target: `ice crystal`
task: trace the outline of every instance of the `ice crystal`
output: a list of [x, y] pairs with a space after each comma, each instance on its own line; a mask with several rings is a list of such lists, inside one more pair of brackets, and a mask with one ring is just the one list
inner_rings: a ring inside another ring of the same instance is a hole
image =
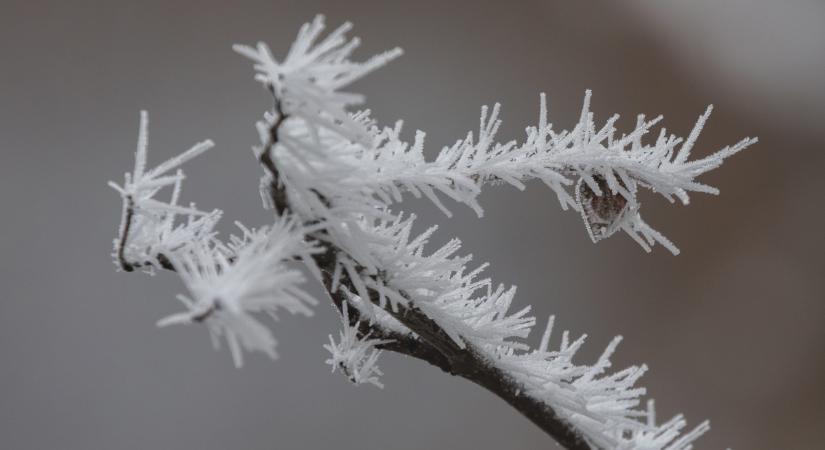
[[382, 352], [375, 346], [389, 342], [385, 340], [373, 339], [368, 336], [359, 336], [359, 321], [352, 325], [348, 323], [348, 306], [344, 303], [342, 314], [342, 329], [339, 333], [339, 338], [337, 343], [331, 334], [329, 337], [330, 343], [323, 346], [330, 352], [331, 358], [325, 362], [332, 366], [332, 370], [340, 369], [354, 385], [371, 384], [380, 388], [384, 388], [379, 379], [383, 374], [376, 364]]
[[[118, 237], [114, 241], [116, 263], [119, 267], [130, 270], [134, 267], [146, 266], [150, 269], [161, 264], [157, 258], [168, 258], [173, 253], [194, 244], [210, 240], [213, 235], [213, 229], [222, 214], [220, 210], [209, 212], [199, 211], [193, 204], [188, 207], [178, 205], [184, 173], [179, 166], [210, 149], [214, 144], [209, 140], [198, 143], [186, 151], [164, 162], [153, 169], [146, 171], [148, 143], [148, 112], [141, 111], [139, 133], [133, 172], [125, 174], [123, 186], [110, 181], [109, 185], [121, 195], [123, 202], [122, 218]], [[172, 187], [171, 199], [166, 203], [155, 198], [159, 191], [168, 186]], [[177, 221], [179, 215], [185, 218], [184, 222]], [[173, 169], [177, 169], [176, 173], [168, 175]]]

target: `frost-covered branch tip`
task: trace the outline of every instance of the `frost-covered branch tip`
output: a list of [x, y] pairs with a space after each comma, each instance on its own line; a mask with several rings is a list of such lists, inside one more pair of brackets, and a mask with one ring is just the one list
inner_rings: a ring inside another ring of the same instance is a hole
[[360, 64], [347, 59], [360, 44], [358, 37], [348, 40], [345, 35], [353, 26], [348, 21], [320, 41], [316, 42], [324, 28], [324, 16], [318, 15], [313, 22], [304, 25], [283, 61], [276, 61], [266, 43], [258, 43], [255, 48], [237, 44], [233, 48], [239, 53], [255, 61], [256, 79], [271, 89], [279, 100], [285, 113], [300, 118], [315, 125], [329, 127], [348, 139], [359, 141], [367, 139], [363, 126], [346, 111], [346, 107], [362, 103], [363, 95], [338, 91], [354, 81], [401, 55], [401, 49], [396, 48], [375, 56]]
[[[110, 181], [109, 185], [120, 194], [123, 202], [122, 215], [118, 236], [114, 241], [114, 256], [116, 264], [123, 270], [130, 271], [142, 266], [150, 268], [168, 265], [168, 255], [194, 243], [211, 239], [213, 228], [222, 214], [219, 209], [208, 213], [198, 210], [193, 203], [186, 207], [177, 205], [185, 173], [178, 167], [215, 146], [211, 140], [200, 142], [181, 154], [167, 160], [151, 170], [146, 170], [148, 143], [148, 112], [142, 111], [140, 115], [140, 126], [133, 172], [125, 174], [123, 186]], [[172, 187], [171, 199], [167, 202], [154, 199], [158, 192], [168, 186]], [[179, 215], [186, 219], [184, 224], [176, 221]], [[174, 175], [168, 174], [176, 168]]]
[[[373, 216], [387, 204], [401, 201], [405, 192], [428, 198], [449, 215], [450, 211], [437, 194], [468, 205], [481, 216], [483, 211], [477, 199], [484, 186], [492, 182], [506, 183], [523, 190], [528, 181], [538, 179], [556, 193], [562, 207], [580, 211], [594, 243], [623, 230], [647, 250], [657, 242], [677, 254], [676, 246], [641, 220], [638, 187], [649, 189], [672, 201], [677, 198], [687, 205], [690, 192], [718, 193], [717, 189], [697, 181], [697, 177], [721, 165], [724, 160], [757, 141], [750, 137], [703, 158], [688, 160], [711, 109], [701, 116], [686, 139], [660, 130], [652, 143], [645, 140], [662, 116], [647, 121], [640, 115], [634, 129], [618, 136], [614, 125], [620, 116], [614, 115], [598, 128], [590, 108], [590, 90], [586, 94], [579, 120], [571, 130], [555, 130], [549, 121], [545, 95], [541, 95], [538, 124], [528, 127], [525, 141], [497, 142], [496, 137], [500, 124], [500, 105], [482, 108], [479, 130], [441, 150], [431, 162], [424, 157], [424, 132], [417, 132], [412, 143], [400, 138], [402, 122], [382, 129], [369, 116], [369, 112], [346, 113], [346, 107], [360, 103], [363, 98], [337, 90], [400, 54], [396, 49], [359, 64], [346, 59], [358, 40], [346, 41], [342, 33], [350, 27], [346, 24], [315, 45], [323, 22], [319, 19], [304, 28], [283, 63], [276, 61], [263, 43], [256, 48], [237, 46], [236, 50], [256, 61], [257, 78], [274, 93], [279, 109], [259, 123], [262, 144], [259, 150], [278, 162], [282, 182], [300, 215], [336, 223], [342, 221], [340, 211], [358, 211]], [[272, 145], [271, 130], [278, 128], [278, 145]], [[334, 232], [346, 234], [341, 226]]]
[[[553, 191], [562, 208], [578, 210], [594, 243], [623, 230], [648, 252], [657, 243], [678, 254], [677, 247], [641, 219], [640, 187], [687, 205], [690, 193], [719, 193], [696, 179], [757, 140], [749, 138], [704, 157], [691, 159], [692, 150], [712, 109], [708, 108], [685, 139], [661, 130], [647, 139], [662, 117], [649, 120], [640, 115], [634, 128], [621, 134], [615, 129], [616, 115], [597, 127], [587, 91], [579, 118], [570, 130], [557, 130], [550, 124], [545, 94], [540, 95], [538, 123], [527, 127], [524, 141], [497, 141], [501, 106], [482, 107], [479, 128], [427, 159], [424, 132], [416, 132], [412, 141], [401, 139], [402, 122], [380, 127], [367, 111], [349, 111], [364, 97], [340, 90], [401, 54], [397, 48], [358, 63], [349, 59], [360, 41], [345, 37], [351, 26], [346, 23], [322, 39], [323, 17], [319, 17], [303, 26], [284, 60], [276, 60], [266, 45], [235, 46], [235, 50], [253, 60], [257, 78], [273, 96], [273, 106], [257, 125], [261, 143], [253, 148], [264, 171], [260, 184], [265, 206], [274, 211], [273, 224], [255, 230], [239, 225], [242, 235], [222, 242], [214, 229], [220, 214], [177, 205], [183, 177], [178, 166], [212, 146], [206, 141], [151, 170], [146, 171], [147, 121], [143, 113], [135, 165], [122, 186], [111, 183], [123, 199], [123, 218], [115, 245], [115, 261], [125, 270], [162, 267], [177, 272], [190, 294], [178, 297], [187, 310], [160, 320], [159, 325], [205, 323], [216, 344], [224, 337], [238, 366], [244, 349], [275, 356], [275, 341], [263, 315], [276, 316], [281, 311], [310, 316], [315, 300], [303, 289], [307, 279], [294, 263], [302, 263], [323, 286], [341, 316], [343, 330], [324, 347], [332, 354], [327, 362], [355, 383], [382, 386], [377, 360], [384, 349], [421, 359], [453, 375], [464, 377], [498, 395], [568, 449], [687, 450], [708, 427], [707, 421], [689, 430], [682, 415], [657, 425], [652, 400], [642, 405], [646, 390], [637, 383], [648, 368], [642, 365], [611, 371], [611, 358], [621, 338], [614, 339], [592, 365], [575, 360], [585, 338], [572, 339], [566, 331], [557, 345], [551, 345], [552, 317], [538, 348], [525, 343], [537, 320], [528, 307], [514, 308], [516, 288], [495, 283], [484, 274], [488, 264], [472, 264], [472, 256], [460, 254], [461, 242], [456, 238], [431, 251], [427, 245], [437, 227], [418, 233], [415, 216], [398, 210], [405, 196], [426, 197], [449, 216], [448, 199], [484, 214], [478, 196], [488, 185], [507, 184], [523, 190], [531, 180], [539, 180]], [[156, 193], [168, 185], [173, 189], [170, 202], [155, 200]]]

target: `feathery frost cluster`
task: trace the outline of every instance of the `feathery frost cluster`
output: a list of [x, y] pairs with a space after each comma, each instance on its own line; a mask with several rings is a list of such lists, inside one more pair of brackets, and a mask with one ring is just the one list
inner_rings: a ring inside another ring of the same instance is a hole
[[345, 302], [342, 312], [342, 329], [339, 334], [339, 342], [335, 341], [333, 337], [329, 335], [330, 343], [324, 346], [331, 354], [331, 358], [325, 362], [333, 367], [333, 372], [338, 368], [355, 384], [369, 383], [383, 389], [383, 384], [378, 380], [383, 374], [376, 364], [382, 351], [375, 346], [390, 342], [386, 340], [372, 339], [368, 335], [359, 337], [359, 322], [351, 326], [348, 322], [348, 308]]
[[[502, 373], [525, 394], [548, 405], [593, 448], [686, 450], [708, 427], [706, 422], [687, 432], [681, 416], [657, 426], [652, 404], [639, 408], [646, 389], [636, 386], [645, 366], [609, 372], [610, 358], [620, 339], [615, 339], [593, 365], [573, 362], [585, 336], [572, 340], [566, 331], [557, 347], [550, 347], [552, 317], [538, 349], [523, 343], [536, 322], [528, 307], [511, 312], [516, 289], [496, 284], [481, 275], [486, 265], [470, 266], [471, 257], [460, 255], [461, 242], [456, 238], [434, 251], [425, 248], [436, 227], [415, 235], [415, 216], [396, 209], [405, 196], [426, 197], [449, 216], [447, 200], [466, 205], [481, 216], [483, 212], [477, 198], [485, 186], [505, 183], [522, 190], [534, 178], [552, 190], [563, 208], [579, 212], [594, 243], [622, 230], [648, 251], [657, 243], [678, 254], [676, 246], [641, 219], [638, 188], [648, 188], [670, 201], [689, 202], [689, 192], [719, 193], [696, 179], [757, 140], [748, 138], [702, 158], [690, 159], [691, 151], [712, 108], [703, 114], [685, 140], [661, 130], [653, 140], [645, 139], [662, 117], [647, 120], [641, 115], [633, 131], [616, 134], [617, 115], [596, 126], [588, 90], [578, 122], [569, 130], [555, 130], [548, 120], [545, 94], [540, 95], [538, 122], [527, 128], [524, 141], [497, 142], [500, 106], [482, 107], [479, 129], [441, 150], [433, 160], [425, 159], [425, 133], [418, 131], [412, 143], [401, 140], [401, 121], [389, 127], [378, 126], [367, 110], [352, 111], [364, 98], [343, 88], [402, 54], [398, 48], [359, 63], [348, 59], [360, 41], [346, 38], [347, 23], [322, 39], [323, 16], [303, 26], [285, 59], [277, 61], [265, 44], [234, 49], [254, 61], [256, 77], [275, 97], [275, 107], [257, 124], [261, 142], [254, 150], [266, 169], [261, 181], [265, 207], [275, 209], [273, 224], [254, 230], [238, 224], [242, 234], [221, 242], [214, 228], [222, 213], [178, 205], [184, 175], [179, 166], [213, 146], [209, 140], [147, 171], [147, 115], [142, 112], [135, 166], [122, 185], [110, 183], [123, 199], [123, 214], [114, 254], [116, 264], [124, 270], [165, 268], [177, 271], [190, 294], [178, 296], [187, 311], [159, 321], [160, 325], [204, 322], [216, 344], [224, 337], [238, 366], [242, 363], [241, 351], [259, 351], [275, 358], [275, 341], [263, 318], [282, 311], [309, 316], [316, 301], [304, 291], [305, 275], [299, 266], [345, 300], [341, 308], [343, 328], [337, 342], [330, 336], [328, 363], [342, 370], [353, 383], [382, 386], [377, 362], [383, 340], [361, 331], [361, 327], [420, 340], [425, 339], [396, 319], [397, 311], [416, 310], [432, 320], [455, 345]], [[168, 186], [172, 191], [170, 201], [156, 200], [157, 193]], [[350, 312], [357, 312], [362, 322], [349, 321]], [[288, 204], [276, 205], [276, 190]]]

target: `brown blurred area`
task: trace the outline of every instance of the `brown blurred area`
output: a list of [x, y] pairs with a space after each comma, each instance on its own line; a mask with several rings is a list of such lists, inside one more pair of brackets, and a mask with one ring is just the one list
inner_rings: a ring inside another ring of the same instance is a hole
[[385, 355], [385, 391], [353, 387], [325, 367], [322, 345], [338, 324], [332, 310], [321, 305], [314, 319], [287, 317], [275, 325], [281, 358], [275, 363], [254, 355], [241, 371], [233, 369], [227, 352], [213, 352], [202, 328], [154, 329], [154, 320], [178, 309], [173, 296], [184, 288], [168, 273], [152, 277], [115, 273], [108, 257], [120, 210], [119, 198], [104, 185], [130, 168], [140, 108], [150, 109], [150, 159], [157, 162], [208, 136], [219, 148], [191, 165], [183, 195], [206, 208], [225, 208], [227, 219], [258, 225], [268, 220], [256, 197], [258, 171], [248, 148], [256, 141], [253, 124], [268, 103], [247, 62], [231, 52], [230, 44], [265, 40], [282, 55], [301, 24], [320, 11], [332, 26], [349, 19], [364, 42], [361, 56], [396, 45], [405, 48], [405, 57], [357, 84], [377, 118], [387, 124], [403, 117], [409, 136], [416, 127], [427, 131], [430, 155], [476, 127], [480, 105], [503, 103], [502, 139], [522, 138], [524, 127], [537, 121], [539, 91], [548, 93], [552, 120], [560, 129], [574, 124], [585, 88], [594, 90], [593, 107], [599, 120], [621, 112], [620, 127], [632, 127], [636, 114], [663, 115], [666, 128], [684, 136], [709, 102], [716, 108], [695, 150], [702, 155], [747, 136], [759, 136], [759, 143], [702, 179], [722, 190], [719, 197], [695, 195], [687, 208], [652, 196], [643, 200], [648, 222], [674, 240], [683, 252], [675, 258], [659, 247], [648, 256], [624, 235], [591, 245], [577, 215], [560, 211], [552, 194], [536, 183], [523, 192], [501, 187], [483, 195], [484, 219], [455, 205], [452, 220], [425, 203], [410, 203], [424, 223], [441, 223], [440, 238], [459, 235], [478, 262], [490, 261], [494, 280], [519, 286], [519, 303], [532, 304], [539, 318], [555, 313], [557, 326], [590, 335], [587, 356], [595, 356], [614, 334], [624, 335], [616, 366], [646, 362], [652, 370], [643, 379], [663, 418], [684, 411], [692, 425], [707, 417], [713, 427], [697, 448], [820, 449], [825, 441], [825, 282], [823, 278], [825, 165], [825, 3], [814, 0], [733, 0], [593, 2], [536, 1], [290, 2], [272, 0], [227, 2], [3, 2], [0, 17], [0, 248], [4, 256], [0, 273], [0, 449], [270, 449], [274, 448], [399, 449], [553, 448], [545, 436], [492, 395], [416, 361]]

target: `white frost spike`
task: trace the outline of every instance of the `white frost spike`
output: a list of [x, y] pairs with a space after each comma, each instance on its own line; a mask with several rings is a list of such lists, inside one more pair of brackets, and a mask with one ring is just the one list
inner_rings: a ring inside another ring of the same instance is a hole
[[368, 143], [368, 134], [362, 124], [350, 117], [344, 108], [364, 102], [361, 95], [337, 91], [401, 55], [401, 49], [397, 48], [375, 56], [362, 63], [350, 61], [349, 57], [360, 41], [356, 38], [347, 41], [346, 34], [352, 25], [346, 22], [319, 42], [315, 42], [325, 28], [323, 15], [317, 15], [313, 22], [302, 27], [286, 58], [281, 63], [276, 60], [266, 44], [260, 42], [255, 48], [242, 45], [233, 46], [235, 51], [255, 61], [256, 79], [272, 89], [280, 100], [284, 113], [304, 119], [307, 123], [328, 128], [351, 140]]
[[271, 226], [254, 231], [241, 226], [243, 237], [233, 237], [227, 246], [207, 245], [195, 246], [177, 256], [172, 262], [193, 298], [179, 297], [189, 310], [158, 321], [160, 326], [179, 323], [206, 322], [214, 336], [226, 336], [236, 366], [242, 365], [241, 349], [263, 352], [275, 359], [275, 341], [270, 332], [253, 314], [264, 313], [275, 319], [280, 311], [309, 316], [313, 313], [311, 307], [317, 302], [300, 287], [306, 281], [302, 272], [287, 265], [287, 261], [298, 258], [306, 259], [318, 249], [304, 241], [304, 232], [292, 219], [280, 218]]
[[171, 185], [183, 178], [182, 172], [172, 176], [164, 176], [167, 172], [178, 167], [213, 147], [214, 143], [209, 139], [196, 144], [186, 151], [162, 163], [152, 170], [146, 171], [148, 139], [148, 115], [147, 111], [141, 111], [141, 118], [137, 149], [135, 155], [135, 166], [132, 174], [127, 174], [122, 187], [110, 181], [110, 185], [124, 196], [132, 196], [137, 204], [150, 199], [160, 188]]
[[330, 343], [323, 346], [332, 356], [324, 362], [332, 366], [332, 371], [339, 369], [346, 375], [351, 382], [357, 385], [364, 384], [372, 384], [379, 388], [384, 388], [379, 379], [383, 374], [376, 364], [381, 352], [375, 346], [391, 342], [387, 340], [371, 339], [368, 335], [359, 339], [358, 332], [359, 323], [349, 325], [348, 305], [345, 301], [341, 315], [342, 329], [339, 333], [339, 339], [337, 343], [331, 335], [329, 337]]
[[[173, 254], [196, 242], [209, 241], [213, 236], [213, 229], [222, 214], [219, 210], [208, 212], [200, 211], [192, 205], [188, 207], [177, 204], [185, 175], [179, 166], [213, 147], [212, 141], [207, 140], [147, 171], [148, 127], [148, 113], [141, 110], [138, 141], [133, 172], [125, 174], [123, 186], [110, 181], [109, 185], [122, 196], [123, 210], [118, 238], [114, 242], [114, 256], [116, 264], [121, 268], [144, 267], [151, 271], [156, 266], [162, 265], [158, 257], [173, 258]], [[157, 200], [155, 195], [166, 186], [172, 186], [172, 196], [168, 202]], [[183, 223], [177, 220], [179, 215], [185, 217]], [[176, 174], [168, 175], [170, 171], [177, 168]]]

